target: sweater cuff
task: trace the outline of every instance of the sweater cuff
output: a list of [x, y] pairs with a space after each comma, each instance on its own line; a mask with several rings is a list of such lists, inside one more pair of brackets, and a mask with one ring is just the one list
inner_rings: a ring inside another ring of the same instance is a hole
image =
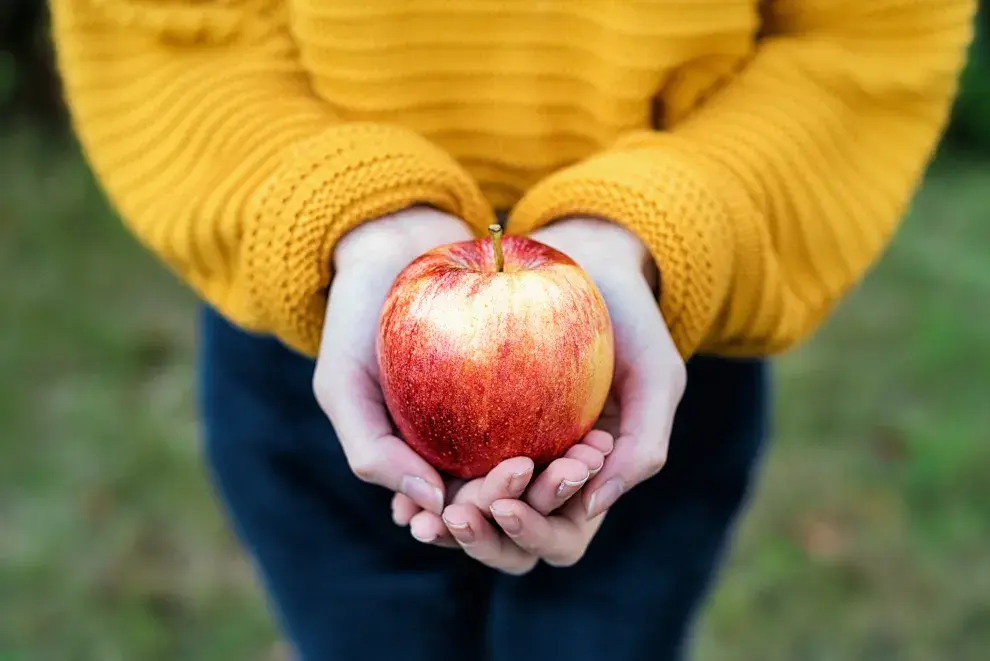
[[605, 152], [552, 175], [531, 189], [516, 208], [509, 221], [510, 232], [523, 234], [559, 219], [576, 216], [596, 217], [616, 222], [637, 235], [650, 250], [660, 273], [660, 309], [680, 354], [686, 359], [702, 345], [725, 306], [733, 276], [736, 241], [733, 225], [738, 213], [752, 213], [750, 202], [731, 178], [679, 147], [652, 145], [643, 148], [631, 147]]
[[332, 252], [339, 238], [359, 224], [417, 204], [433, 206], [465, 220], [479, 237], [493, 220], [491, 208], [473, 179], [451, 156], [416, 133], [396, 126], [356, 123], [336, 127], [298, 145], [284, 155], [280, 166], [262, 189], [247, 215], [242, 244], [245, 273], [255, 318], [290, 348], [312, 357], [318, 353], [332, 267]]

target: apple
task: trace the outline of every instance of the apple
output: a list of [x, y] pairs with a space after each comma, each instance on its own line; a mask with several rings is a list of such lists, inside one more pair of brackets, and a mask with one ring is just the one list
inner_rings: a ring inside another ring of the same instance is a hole
[[561, 456], [591, 429], [603, 408], [613, 378], [614, 352], [612, 326], [605, 302], [591, 278], [567, 255], [535, 240], [514, 236], [502, 237], [501, 227], [492, 225], [489, 237], [441, 246], [420, 255], [396, 277], [380, 314], [377, 350], [380, 380], [386, 404], [400, 436], [430, 464], [449, 475], [467, 479], [482, 476], [506, 458], [528, 456], [540, 467]]

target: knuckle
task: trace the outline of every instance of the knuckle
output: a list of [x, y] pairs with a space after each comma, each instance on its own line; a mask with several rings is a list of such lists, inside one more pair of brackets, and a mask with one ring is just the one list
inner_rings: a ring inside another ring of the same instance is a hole
[[679, 359], [677, 360], [672, 360], [668, 368], [668, 372], [672, 391], [675, 395], [678, 402], [686, 390], [687, 382], [687, 369], [685, 363]]
[[667, 462], [667, 451], [665, 446], [661, 445], [656, 445], [645, 448], [642, 460], [642, 467], [648, 478], [654, 476], [661, 471]]
[[330, 378], [328, 377], [326, 369], [319, 367], [314, 371], [311, 386], [314, 396], [317, 402], [323, 411], [328, 413], [332, 403], [334, 396], [335, 389]]
[[549, 555], [543, 559], [548, 565], [559, 568], [571, 567], [578, 563], [584, 556], [586, 549], [586, 544], [579, 547], [575, 547], [559, 553]]
[[529, 558], [527, 559], [510, 565], [502, 569], [504, 573], [515, 576], [522, 576], [527, 574], [533, 570], [537, 563], [537, 558]]
[[374, 483], [379, 475], [379, 469], [378, 462], [373, 457], [362, 455], [357, 456], [348, 456], [347, 459], [350, 470], [357, 478], [364, 482], [370, 483]]

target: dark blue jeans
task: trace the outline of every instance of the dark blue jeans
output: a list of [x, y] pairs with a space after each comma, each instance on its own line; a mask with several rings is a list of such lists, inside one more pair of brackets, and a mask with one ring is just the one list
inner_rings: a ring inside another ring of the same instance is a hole
[[544, 661], [548, 659], [629, 661], [678, 659], [746, 495], [766, 431], [768, 395], [764, 362], [695, 358], [689, 364], [688, 390], [677, 415], [667, 465], [661, 474], [632, 490], [613, 508], [584, 558], [572, 568], [556, 569], [541, 565], [524, 577], [511, 577], [488, 570], [457, 551], [422, 545], [389, 519], [390, 493], [353, 478], [330, 425], [311, 394], [312, 362], [287, 350], [275, 340], [242, 333], [208, 309], [201, 318], [200, 390], [207, 462], [236, 532], [255, 563], [284, 632], [304, 661], [470, 661]]

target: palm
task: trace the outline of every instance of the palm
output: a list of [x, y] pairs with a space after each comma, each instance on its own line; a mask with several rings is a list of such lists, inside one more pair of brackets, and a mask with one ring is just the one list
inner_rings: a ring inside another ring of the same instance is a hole
[[337, 272], [330, 289], [320, 351], [314, 376], [314, 389], [318, 400], [334, 426], [353, 472], [364, 480], [407, 495], [422, 507], [440, 513], [444, 499], [443, 483], [439, 474], [395, 435], [379, 384], [376, 348], [379, 314], [392, 283], [400, 271], [417, 256], [436, 245], [470, 238], [470, 233], [460, 221], [435, 211], [415, 209], [364, 225], [347, 236], [338, 244], [335, 262]]
[[[376, 339], [378, 332], [378, 316], [387, 295], [392, 282], [400, 269], [398, 264], [392, 265], [376, 264], [372, 270], [356, 269], [340, 276], [336, 279], [329, 303], [343, 322], [336, 331], [337, 341], [341, 343], [341, 350], [332, 354], [338, 356], [338, 362], [335, 369], [344, 374], [350, 383], [351, 406], [356, 407], [364, 419], [380, 421], [375, 425], [376, 433], [394, 435], [397, 431], [388, 413], [380, 384], [376, 348]], [[463, 485], [465, 481], [449, 478], [444, 480], [446, 497], [450, 500]]]
[[621, 417], [621, 410], [618, 403], [621, 397], [617, 393], [617, 389], [614, 385], [607, 398], [603, 411], [596, 423], [595, 428], [605, 431], [614, 437], [618, 434]]
[[637, 239], [623, 229], [609, 223], [579, 219], [541, 230], [533, 236], [567, 253], [595, 280], [607, 304], [613, 327], [615, 347], [615, 370], [612, 388], [597, 427], [613, 435], [616, 448], [608, 458], [604, 468], [586, 487], [590, 501], [596, 491], [611, 482], [618, 487], [612, 491], [624, 491], [660, 470], [666, 458], [667, 443], [675, 411], [685, 388], [684, 365], [658, 308], [652, 284], [654, 278], [645, 249]]

